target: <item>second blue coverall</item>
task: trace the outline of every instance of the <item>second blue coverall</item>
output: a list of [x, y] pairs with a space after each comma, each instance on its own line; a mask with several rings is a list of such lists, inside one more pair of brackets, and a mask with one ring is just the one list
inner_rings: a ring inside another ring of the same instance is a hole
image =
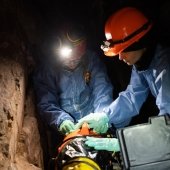
[[126, 90], [120, 93], [118, 98], [106, 109], [105, 108], [105, 112], [109, 118], [109, 122], [112, 123], [118, 128], [128, 125], [132, 117], [138, 114], [142, 105], [145, 101], [148, 95], [150, 90], [152, 94], [156, 99], [156, 104], [159, 110], [159, 115], [161, 115], [170, 114], [170, 48], [165, 48], [160, 45], [158, 45], [154, 54], [155, 54], [148, 69], [142, 71], [138, 71], [134, 64], [133, 66], [130, 83], [129, 84]]

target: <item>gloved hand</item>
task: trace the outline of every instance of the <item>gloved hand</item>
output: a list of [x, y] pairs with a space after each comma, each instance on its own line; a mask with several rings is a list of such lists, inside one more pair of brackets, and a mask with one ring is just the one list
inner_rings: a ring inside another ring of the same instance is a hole
[[114, 138], [100, 138], [90, 137], [86, 137], [87, 141], [86, 139], [85, 144], [89, 146], [90, 147], [94, 147], [94, 149], [99, 150], [104, 150], [117, 152], [121, 150], [120, 149], [118, 139]]
[[79, 120], [77, 124], [76, 125], [76, 129], [79, 129], [85, 121], [88, 125], [90, 129], [91, 127], [95, 132], [100, 134], [101, 133], [106, 133], [108, 129], [108, 125], [109, 119], [107, 115], [105, 113], [101, 112], [102, 113], [91, 113], [88, 115]]
[[69, 120], [66, 120], [62, 122], [59, 128], [59, 129], [63, 134], [67, 134], [75, 130], [75, 126], [73, 122]]

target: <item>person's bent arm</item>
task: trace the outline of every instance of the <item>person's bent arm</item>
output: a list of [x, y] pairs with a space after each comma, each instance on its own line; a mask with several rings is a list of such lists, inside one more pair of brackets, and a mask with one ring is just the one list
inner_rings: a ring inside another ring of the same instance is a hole
[[112, 103], [109, 107], [105, 109], [105, 112], [109, 118], [109, 122], [110, 124], [114, 124], [115, 127], [118, 128], [126, 126], [130, 123], [131, 118], [136, 115], [139, 114], [140, 109], [147, 97], [149, 92], [149, 88], [146, 82], [141, 75], [138, 74], [135, 68], [134, 69], [133, 67], [132, 72], [130, 83], [125, 91], [121, 92], [116, 100], [112, 102]]
[[81, 126], [84, 122], [87, 122], [90, 126], [91, 129], [92, 127], [95, 131], [100, 132], [102, 129], [102, 133], [105, 133], [107, 128], [105, 128], [105, 125], [110, 124], [114, 124], [115, 127], [118, 128], [126, 126], [130, 123], [132, 117], [138, 114], [142, 105], [146, 99], [148, 95], [149, 91], [149, 88], [145, 80], [137, 73], [135, 69], [132, 72], [130, 84], [128, 86], [126, 90], [120, 93], [118, 98], [110, 104], [110, 106], [105, 108], [102, 114], [98, 113], [92, 113], [79, 120], [78, 124], [76, 126], [77, 128]]
[[59, 127], [61, 123], [65, 120], [69, 120], [73, 122], [74, 122], [73, 118], [70, 115], [60, 108], [58, 98], [58, 90], [56, 82], [57, 82], [57, 76], [55, 77], [48, 71], [50, 70], [46, 70], [43, 68], [41, 68], [37, 70], [33, 79], [34, 81], [34, 88], [36, 95], [38, 109], [41, 116], [50, 126], [58, 130]]
[[156, 70], [155, 68], [155, 75], [154, 73], [155, 79], [155, 92], [158, 94], [155, 94], [156, 98], [156, 104], [158, 107], [159, 111], [159, 115], [163, 115], [168, 114], [170, 115], [170, 55], [170, 50], [169, 48], [162, 52], [161, 51], [161, 56], [158, 55], [159, 61], [159, 67], [158, 65]]

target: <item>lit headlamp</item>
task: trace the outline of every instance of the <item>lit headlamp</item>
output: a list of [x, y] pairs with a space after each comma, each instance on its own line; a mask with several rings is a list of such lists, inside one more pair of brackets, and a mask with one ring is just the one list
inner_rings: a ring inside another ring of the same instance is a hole
[[67, 59], [70, 58], [71, 55], [73, 50], [71, 47], [67, 46], [64, 46], [60, 48], [59, 51], [59, 55], [63, 58]]
[[79, 39], [72, 41], [74, 40], [70, 40], [72, 39], [67, 35], [67, 39], [68, 41], [61, 43], [60, 42], [60, 46], [58, 50], [59, 54], [60, 57], [64, 59], [69, 59], [72, 55], [73, 53], [73, 49], [75, 52], [75, 49], [78, 50], [80, 44], [86, 39], [83, 38], [79, 38]]
[[81, 50], [84, 54], [84, 49], [83, 42], [85, 42], [85, 35], [79, 31], [73, 30], [71, 28], [71, 32], [70, 30], [65, 32], [64, 30], [64, 34], [61, 34], [61, 36], [59, 40], [59, 45], [57, 50], [58, 56], [63, 63], [63, 60], [68, 60], [68, 61], [76, 59], [81, 57]]
[[107, 52], [109, 50], [111, 43], [112, 42], [106, 41], [105, 40], [103, 45], [101, 45], [101, 49], [105, 52]]

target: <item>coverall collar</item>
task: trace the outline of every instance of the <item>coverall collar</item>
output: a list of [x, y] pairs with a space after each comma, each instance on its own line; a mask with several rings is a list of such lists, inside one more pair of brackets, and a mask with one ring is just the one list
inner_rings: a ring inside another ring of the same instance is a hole
[[134, 64], [136, 65], [135, 66], [138, 71], [142, 71], [148, 69], [149, 65], [150, 66], [152, 59], [154, 56], [155, 51], [156, 47], [155, 43], [154, 45], [153, 45], [149, 47], [148, 46], [145, 52], [138, 62]]

